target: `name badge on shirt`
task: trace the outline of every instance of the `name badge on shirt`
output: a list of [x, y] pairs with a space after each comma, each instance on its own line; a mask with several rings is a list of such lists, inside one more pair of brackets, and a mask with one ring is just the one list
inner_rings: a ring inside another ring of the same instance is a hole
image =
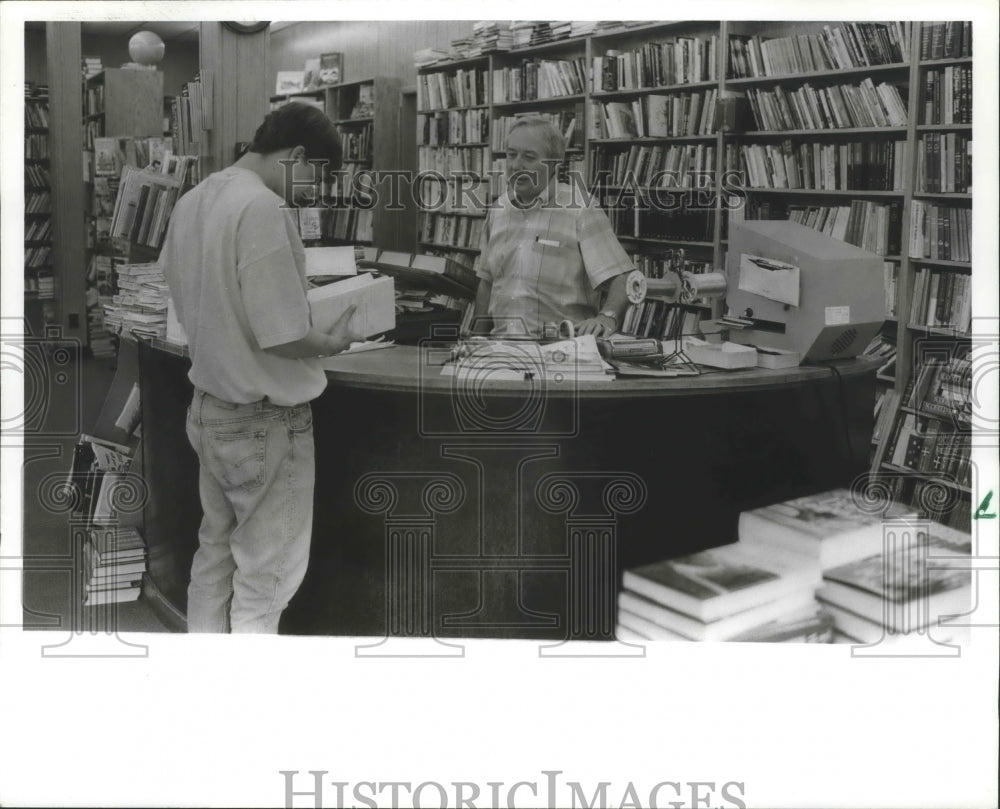
[[536, 237], [536, 242], [544, 246], [560, 248], [562, 244], [558, 241]]

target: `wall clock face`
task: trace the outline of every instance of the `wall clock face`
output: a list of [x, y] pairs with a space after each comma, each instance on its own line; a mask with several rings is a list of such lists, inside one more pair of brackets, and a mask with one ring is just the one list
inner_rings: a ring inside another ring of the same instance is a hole
[[222, 23], [225, 27], [234, 32], [240, 34], [251, 34], [258, 33], [265, 30], [270, 25], [269, 21], [263, 21], [251, 23], [231, 22], [227, 21]]

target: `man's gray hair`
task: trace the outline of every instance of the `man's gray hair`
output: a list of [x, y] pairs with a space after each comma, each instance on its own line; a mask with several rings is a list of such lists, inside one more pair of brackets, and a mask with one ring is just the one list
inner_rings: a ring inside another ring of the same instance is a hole
[[540, 133], [546, 152], [545, 157], [551, 159], [564, 160], [566, 147], [565, 139], [557, 126], [545, 118], [537, 115], [530, 115], [519, 118], [512, 126], [507, 137], [518, 129], [529, 128]]

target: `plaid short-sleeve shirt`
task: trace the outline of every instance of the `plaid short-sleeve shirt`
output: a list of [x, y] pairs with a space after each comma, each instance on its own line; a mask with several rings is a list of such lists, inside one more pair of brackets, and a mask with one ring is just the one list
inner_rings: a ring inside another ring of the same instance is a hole
[[593, 203], [589, 204], [567, 184], [555, 184], [541, 193], [536, 205], [523, 209], [514, 204], [508, 194], [503, 194], [490, 209], [484, 228], [476, 274], [493, 285], [489, 309], [497, 332], [540, 334], [544, 322], [577, 321], [596, 316], [599, 302], [597, 287], [614, 277], [633, 269], [630, 259], [616, 238], [606, 214]]

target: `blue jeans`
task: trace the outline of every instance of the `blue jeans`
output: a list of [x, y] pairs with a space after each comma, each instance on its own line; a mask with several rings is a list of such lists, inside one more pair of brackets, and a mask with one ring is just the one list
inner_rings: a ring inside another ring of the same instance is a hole
[[249, 404], [233, 404], [196, 389], [187, 417], [187, 435], [200, 460], [199, 486], [203, 517], [199, 532], [199, 547], [193, 558], [188, 596], [188, 632], [238, 632], [277, 633], [280, 616], [304, 578], [311, 542], [315, 464], [311, 408], [308, 403], [293, 407], [277, 406], [265, 400]]

